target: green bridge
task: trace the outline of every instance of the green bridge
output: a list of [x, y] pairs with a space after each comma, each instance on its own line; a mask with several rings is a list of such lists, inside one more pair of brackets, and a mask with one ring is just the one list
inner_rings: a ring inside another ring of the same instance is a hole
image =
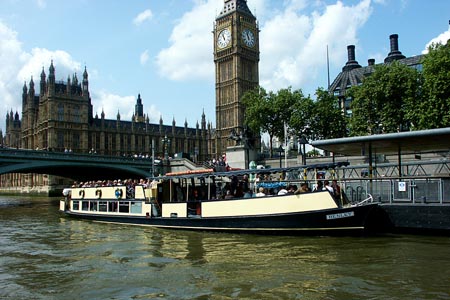
[[[109, 156], [105, 156], [93, 154], [81, 154], [19, 149], [0, 148], [0, 174], [15, 173], [31, 173], [55, 175], [76, 180], [92, 180], [110, 178], [143, 178], [152, 176], [152, 158]], [[160, 163], [155, 166], [155, 171], [162, 167]]]

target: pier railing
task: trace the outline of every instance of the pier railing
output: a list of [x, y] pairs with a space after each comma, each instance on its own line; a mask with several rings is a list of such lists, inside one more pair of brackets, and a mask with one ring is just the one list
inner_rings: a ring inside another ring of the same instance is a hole
[[397, 178], [375, 179], [347, 180], [342, 182], [343, 188], [351, 202], [357, 202], [365, 198], [367, 194], [371, 194], [375, 200], [384, 203], [388, 203], [423, 204], [427, 203], [440, 204], [450, 204], [450, 178]]

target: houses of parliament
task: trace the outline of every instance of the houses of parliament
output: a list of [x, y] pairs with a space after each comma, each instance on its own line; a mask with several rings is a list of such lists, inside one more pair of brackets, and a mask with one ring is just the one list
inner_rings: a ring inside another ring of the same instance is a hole
[[153, 141], [156, 154], [163, 155], [163, 139], [170, 140], [168, 152], [173, 153], [177, 152], [198, 153], [200, 159], [205, 159], [208, 152], [207, 143], [212, 130], [206, 131], [206, 116], [202, 113], [201, 126], [197, 123], [196, 128], [189, 128], [186, 121], [183, 127], [176, 126], [175, 119], [171, 125], [164, 125], [162, 116], [158, 124], [151, 124], [145, 114], [141, 96], [137, 97], [134, 113], [130, 121], [121, 120], [120, 112], [117, 113], [116, 119], [106, 119], [103, 111], [100, 116], [93, 116], [93, 108], [89, 91], [88, 73], [85, 67], [81, 83], [75, 74], [65, 82], [55, 82], [55, 67], [51, 61], [48, 78], [43, 68], [40, 78], [40, 94], [36, 94], [34, 82], [32, 78], [28, 85], [24, 83], [22, 95], [22, 119], [11, 111], [6, 117], [6, 129], [5, 144], [12, 148], [33, 149], [63, 152], [85, 153], [94, 152], [99, 155], [128, 156], [137, 154], [150, 155]]
[[[189, 127], [186, 120], [183, 126], [177, 126], [174, 119], [171, 125], [164, 125], [162, 115], [158, 124], [152, 124], [144, 113], [143, 99], [138, 95], [136, 101], [134, 113], [131, 120], [122, 120], [119, 111], [115, 119], [106, 119], [104, 112], [94, 116], [89, 89], [88, 73], [86, 67], [80, 82], [75, 73], [64, 82], [55, 80], [55, 67], [52, 60], [47, 75], [43, 67], [40, 77], [38, 95], [33, 78], [23, 85], [21, 117], [18, 112], [7, 112], [5, 136], [2, 135], [3, 145], [13, 148], [36, 149], [47, 151], [71, 151], [75, 153], [88, 153], [93, 151], [100, 155], [148, 155], [152, 153], [152, 144], [156, 156], [163, 156], [166, 148], [170, 156], [176, 153], [188, 153], [199, 162], [222, 155], [228, 147], [235, 144], [229, 138], [232, 133], [242, 134], [244, 130], [244, 119], [245, 109], [240, 100], [245, 92], [258, 86], [259, 82], [258, 66], [259, 62], [259, 30], [256, 19], [248, 7], [246, 0], [224, 0], [224, 7], [216, 17], [213, 33], [215, 71], [216, 125], [207, 124], [204, 112], [195, 127]], [[7, 182], [14, 185], [50, 184], [50, 180], [44, 180], [40, 177], [23, 181], [24, 176], [17, 174], [8, 174], [0, 176], [0, 186], [5, 186]]]

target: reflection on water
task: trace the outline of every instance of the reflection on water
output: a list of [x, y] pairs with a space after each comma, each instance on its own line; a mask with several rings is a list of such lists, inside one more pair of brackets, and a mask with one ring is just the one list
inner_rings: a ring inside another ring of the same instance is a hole
[[59, 214], [57, 203], [47, 198], [24, 198], [0, 197], [0, 299], [450, 299], [450, 288], [447, 283], [450, 276], [449, 237], [393, 236], [363, 238], [303, 237], [286, 237], [243, 235], [163, 230], [140, 227], [96, 223], [65, 218]]

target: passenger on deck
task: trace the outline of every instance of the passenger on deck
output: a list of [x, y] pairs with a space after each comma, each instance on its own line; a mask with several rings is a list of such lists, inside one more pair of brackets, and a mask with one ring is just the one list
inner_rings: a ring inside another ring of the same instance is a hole
[[334, 196], [334, 190], [330, 185], [329, 181], [327, 179], [326, 181], [325, 179], [324, 184], [323, 190], [327, 190], [328, 191]]
[[252, 191], [248, 188], [247, 188], [244, 193], [243, 198], [252, 198], [253, 196]]
[[335, 197], [338, 198], [340, 198], [341, 194], [341, 189], [337, 182], [337, 180], [333, 180], [331, 186], [333, 188]]
[[323, 185], [322, 181], [318, 181], [317, 184], [317, 185], [314, 190], [314, 192], [321, 191], [323, 190]]
[[284, 195], [288, 194], [288, 190], [287, 190], [283, 187], [278, 191], [277, 195]]
[[300, 187], [300, 188], [295, 191], [295, 194], [305, 193], [310, 192], [309, 188], [307, 183], [302, 183]]
[[231, 190], [226, 190], [226, 194], [224, 198], [225, 199], [232, 199], [233, 197], [232, 192], [231, 194]]
[[267, 195], [264, 193], [264, 189], [265, 188], [261, 187], [260, 186], [259, 191], [260, 192], [256, 193], [256, 197], [263, 197]]
[[297, 189], [296, 185], [289, 185], [288, 190], [288, 194], [294, 194]]

